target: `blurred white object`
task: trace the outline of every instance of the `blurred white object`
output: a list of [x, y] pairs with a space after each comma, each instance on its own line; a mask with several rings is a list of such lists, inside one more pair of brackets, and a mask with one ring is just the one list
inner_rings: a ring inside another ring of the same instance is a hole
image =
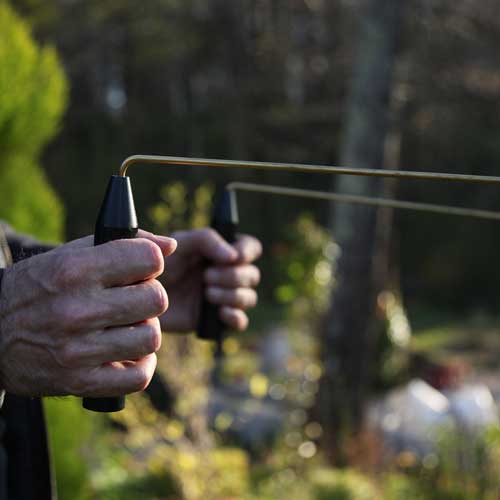
[[449, 391], [445, 393], [450, 403], [450, 408], [459, 425], [472, 432], [491, 425], [498, 425], [499, 421], [498, 412], [490, 389], [485, 384], [477, 384], [475, 385], [466, 385], [457, 389]]
[[416, 437], [426, 438], [430, 438], [432, 433], [440, 427], [450, 422], [450, 405], [448, 399], [442, 394], [424, 381], [418, 379], [411, 382], [401, 391], [390, 395], [387, 401], [389, 408], [397, 409], [400, 416], [400, 423], [399, 430]]
[[268, 334], [263, 337], [259, 347], [261, 362], [261, 371], [266, 374], [273, 375], [282, 375], [287, 373], [287, 362], [291, 354], [291, 350], [289, 338], [290, 336], [288, 331], [284, 328], [280, 327], [276, 327]]
[[433, 450], [439, 432], [454, 426], [454, 422], [449, 401], [443, 394], [432, 387], [423, 380], [415, 379], [406, 386], [392, 392], [372, 409], [370, 417], [371, 424], [383, 431], [386, 442], [397, 451], [410, 449], [419, 454], [424, 454]]
[[395, 452], [410, 450], [421, 456], [435, 450], [439, 433], [446, 430], [466, 431], [467, 435], [471, 436], [486, 427], [500, 424], [497, 408], [490, 389], [484, 384], [466, 385], [456, 389], [451, 389], [443, 393], [437, 390], [422, 380], [416, 378], [406, 386], [392, 391], [383, 399], [372, 406], [368, 414], [369, 424], [383, 432], [385, 443]]

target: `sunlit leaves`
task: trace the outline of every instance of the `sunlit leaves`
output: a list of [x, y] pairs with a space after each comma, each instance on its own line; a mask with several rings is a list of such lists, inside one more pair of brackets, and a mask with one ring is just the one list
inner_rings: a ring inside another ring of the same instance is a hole
[[62, 207], [36, 162], [41, 149], [56, 133], [66, 104], [67, 82], [55, 51], [50, 47], [39, 47], [32, 38], [27, 24], [18, 17], [4, 0], [0, 5], [0, 188], [0, 218], [6, 219], [20, 230], [34, 234], [43, 239], [56, 240], [62, 238]]
[[272, 251], [278, 269], [281, 275], [281, 282], [275, 287], [275, 298], [280, 303], [293, 306], [302, 319], [309, 315], [315, 316], [325, 307], [330, 296], [330, 290], [334, 282], [335, 263], [339, 253], [338, 246], [332, 241], [331, 237], [310, 215], [304, 214], [294, 223], [290, 225], [288, 241], [275, 246]]

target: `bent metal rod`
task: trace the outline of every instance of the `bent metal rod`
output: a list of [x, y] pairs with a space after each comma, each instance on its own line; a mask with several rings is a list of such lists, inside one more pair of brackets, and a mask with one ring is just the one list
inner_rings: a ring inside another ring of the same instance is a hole
[[316, 165], [276, 163], [196, 158], [166, 156], [134, 155], [124, 161], [120, 169], [120, 176], [126, 176], [128, 168], [136, 163], [163, 165], [195, 166], [229, 168], [266, 170], [273, 171], [283, 171], [299, 173], [309, 173], [342, 174], [347, 175], [421, 180], [436, 181], [445, 181], [496, 185], [500, 184], [500, 177], [492, 176], [484, 176], [461, 174], [407, 171], [395, 170], [371, 169]]
[[[315, 173], [407, 179], [433, 181], [443, 181], [492, 185], [500, 185], [500, 177], [445, 173], [374, 169], [361, 169], [335, 166], [260, 162], [196, 158], [168, 156], [140, 155], [136, 155], [126, 158], [120, 168], [120, 176], [125, 177], [129, 168], [137, 163], [167, 166], [177, 165], [182, 166], [249, 169], [276, 171], [283, 171], [295, 173]], [[227, 189], [265, 192], [280, 195], [313, 198], [340, 202], [410, 210], [494, 220], [500, 220], [500, 213], [489, 211], [413, 202], [315, 191], [244, 183], [230, 183]]]
[[270, 194], [275, 195], [333, 201], [338, 203], [355, 204], [415, 211], [448, 215], [477, 218], [491, 220], [500, 220], [500, 212], [472, 209], [450, 206], [390, 199], [336, 193], [268, 185], [240, 182], [233, 182], [226, 185], [226, 189], [233, 192], [240, 191]]

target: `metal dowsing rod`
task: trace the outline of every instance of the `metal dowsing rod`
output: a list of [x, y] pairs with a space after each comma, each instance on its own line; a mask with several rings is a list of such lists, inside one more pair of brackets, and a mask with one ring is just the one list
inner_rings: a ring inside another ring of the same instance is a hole
[[278, 163], [226, 160], [167, 156], [135, 155], [126, 159], [120, 167], [120, 176], [125, 177], [130, 166], [139, 163], [145, 164], [191, 166], [249, 169], [310, 173], [339, 174], [358, 176], [411, 179], [433, 181], [444, 181], [500, 185], [500, 177], [494, 176], [483, 176], [463, 174], [440, 173], [377, 169], [355, 168], [335, 166]]
[[500, 220], [500, 212], [472, 209], [450, 206], [398, 200], [336, 193], [268, 185], [240, 182], [233, 182], [226, 185], [226, 189], [230, 191], [240, 191], [262, 193], [285, 196], [333, 201], [339, 203], [353, 204], [373, 206], [440, 214], [475, 218], [491, 220]]

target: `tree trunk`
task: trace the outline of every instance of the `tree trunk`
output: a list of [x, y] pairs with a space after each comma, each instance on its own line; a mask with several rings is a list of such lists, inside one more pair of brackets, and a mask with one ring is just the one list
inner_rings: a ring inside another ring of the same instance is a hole
[[[375, 342], [371, 326], [375, 309], [376, 295], [381, 284], [380, 273], [375, 267], [382, 260], [377, 252], [377, 243], [381, 241], [378, 231], [378, 212], [373, 208], [345, 205], [336, 206], [330, 222], [334, 237], [342, 250], [336, 274], [337, 284], [323, 331], [322, 345], [325, 372], [320, 386], [319, 415], [324, 428], [325, 450], [332, 461], [342, 462], [341, 432], [359, 430], [368, 385]], [[349, 102], [341, 160], [342, 165], [363, 168], [378, 168], [383, 166], [385, 141], [389, 126], [390, 110], [389, 101], [397, 49], [398, 33], [404, 2], [400, 0], [368, 0], [362, 16], [359, 48]], [[379, 178], [343, 176], [337, 182], [338, 191], [370, 196], [381, 196], [384, 186]], [[383, 241], [387, 241], [387, 227], [384, 228]]]

